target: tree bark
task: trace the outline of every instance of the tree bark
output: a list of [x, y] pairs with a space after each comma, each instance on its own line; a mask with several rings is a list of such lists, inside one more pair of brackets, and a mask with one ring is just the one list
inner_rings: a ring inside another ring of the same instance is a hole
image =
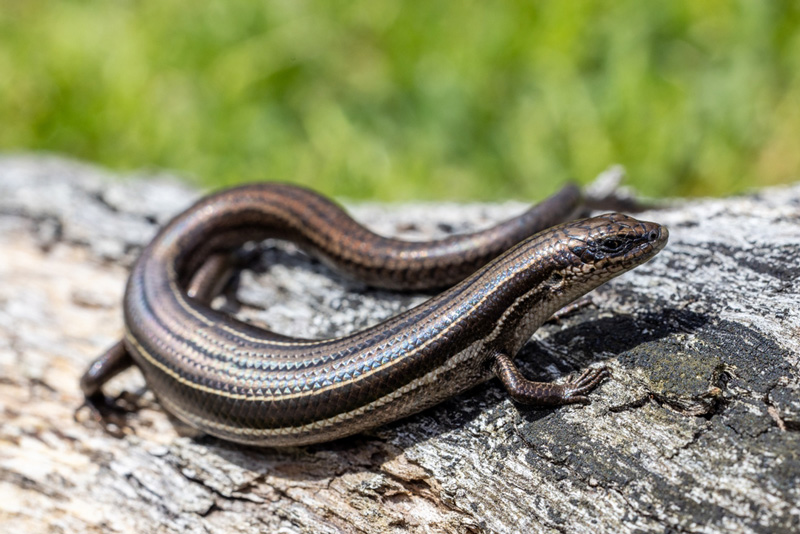
[[[119, 338], [123, 329], [120, 304], [128, 267], [159, 226], [198, 197], [197, 192], [163, 177], [117, 177], [96, 168], [56, 158], [21, 156], [0, 158], [0, 523], [3, 532], [355, 532], [362, 533], [582, 532], [798, 532], [800, 522], [800, 184], [733, 198], [681, 201], [636, 216], [668, 225], [671, 243], [654, 260], [593, 292], [590, 305], [541, 328], [517, 358], [529, 378], [558, 381], [594, 362], [605, 362], [615, 375], [591, 394], [592, 405], [539, 410], [513, 404], [495, 380], [420, 414], [362, 435], [319, 446], [285, 449], [251, 449], [204, 436], [191, 436], [156, 404], [136, 369], [128, 371], [109, 384], [111, 391], [138, 393], [141, 409], [130, 417], [131, 434], [112, 438], [82, 409], [78, 380], [90, 361]], [[425, 299], [425, 295], [393, 294], [343, 279], [289, 245], [266, 242], [259, 259], [215, 305], [283, 333], [319, 337], [343, 334], [372, 324]], [[525, 207], [520, 202], [500, 205], [354, 205], [350, 212], [379, 232], [415, 239], [485, 226]]]

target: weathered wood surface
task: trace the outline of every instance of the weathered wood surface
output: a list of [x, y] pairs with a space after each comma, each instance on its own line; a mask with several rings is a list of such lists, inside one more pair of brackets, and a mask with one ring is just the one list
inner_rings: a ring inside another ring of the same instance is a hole
[[[0, 160], [0, 529], [4, 532], [592, 532], [799, 532], [800, 520], [800, 186], [766, 190], [752, 196], [685, 202], [640, 216], [669, 225], [671, 242], [656, 259], [593, 293], [593, 305], [539, 331], [520, 356], [526, 374], [543, 379], [558, 379], [593, 362], [607, 362], [615, 376], [593, 393], [591, 406], [540, 410], [513, 405], [495, 381], [416, 416], [360, 436], [321, 446], [283, 450], [243, 448], [206, 437], [184, 437], [147, 393], [131, 422], [134, 433], [120, 440], [107, 435], [82, 412], [72, 420], [81, 400], [77, 380], [89, 361], [121, 335], [120, 301], [127, 268], [160, 223], [189, 203], [198, 193], [163, 179], [113, 181], [101, 170], [55, 158], [7, 157]], [[286, 333], [326, 336], [361, 328], [425, 298], [376, 291], [338, 277], [293, 249], [267, 245], [260, 264], [243, 273], [237, 295], [217, 304]], [[381, 232], [420, 237], [468, 229], [501, 219], [523, 204], [502, 205], [355, 206], [353, 213]], [[114, 390], [142, 391], [143, 380], [134, 369], [113, 382]]]

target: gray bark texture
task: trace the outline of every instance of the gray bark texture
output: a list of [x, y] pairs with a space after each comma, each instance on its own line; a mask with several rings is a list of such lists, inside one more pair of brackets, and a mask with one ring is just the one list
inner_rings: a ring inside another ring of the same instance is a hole
[[[130, 417], [131, 432], [119, 439], [106, 434], [82, 406], [78, 380], [90, 361], [119, 338], [122, 331], [121, 299], [128, 268], [159, 225], [191, 203], [200, 193], [163, 176], [116, 176], [97, 168], [53, 157], [5, 156], [0, 163], [0, 532], [126, 532], [405, 533], [524, 532], [565, 533], [800, 532], [800, 184], [732, 198], [682, 201], [637, 216], [669, 226], [671, 242], [653, 261], [593, 292], [590, 304], [540, 329], [518, 357], [523, 373], [538, 380], [561, 380], [591, 364], [606, 363], [615, 375], [591, 394], [592, 404], [543, 410], [514, 405], [495, 379], [429, 410], [366, 434], [324, 445], [279, 450], [248, 448], [204, 436], [191, 436], [158, 406], [135, 368], [110, 382], [109, 391], [137, 393], [141, 409]], [[424, 300], [426, 296], [381, 292], [340, 277], [289, 245], [263, 243], [260, 258], [214, 305], [285, 334], [322, 337], [347, 333], [374, 323]], [[378, 232], [418, 239], [482, 227], [522, 210], [522, 202], [497, 205], [352, 205], [351, 212]]]

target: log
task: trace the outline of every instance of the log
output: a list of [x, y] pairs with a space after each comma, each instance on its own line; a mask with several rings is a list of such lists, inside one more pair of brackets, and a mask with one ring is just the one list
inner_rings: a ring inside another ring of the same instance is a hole
[[[541, 410], [513, 404], [496, 379], [419, 414], [364, 434], [322, 445], [287, 449], [249, 448], [194, 434], [170, 419], [153, 398], [137, 370], [129, 370], [109, 384], [110, 391], [135, 394], [140, 410], [129, 417], [131, 431], [120, 439], [105, 433], [82, 406], [78, 380], [90, 361], [122, 335], [121, 299], [128, 268], [160, 224], [198, 198], [199, 192], [163, 175], [121, 176], [81, 163], [40, 154], [0, 157], [0, 523], [3, 532], [31, 532], [500, 533], [511, 532], [628, 533], [799, 532], [800, 523], [800, 185], [771, 188], [732, 198], [676, 201], [636, 216], [668, 225], [671, 235], [669, 246], [652, 261], [592, 292], [591, 304], [540, 329], [517, 358], [529, 378], [557, 381], [598, 361], [610, 366], [614, 376], [591, 394], [592, 404]], [[427, 296], [379, 291], [337, 276], [290, 245], [270, 241], [260, 245], [259, 259], [214, 305], [285, 334], [322, 337], [344, 334], [374, 323], [424, 300]], [[498, 204], [349, 204], [350, 212], [379, 232], [417, 239], [486, 226], [524, 208], [523, 202]]]

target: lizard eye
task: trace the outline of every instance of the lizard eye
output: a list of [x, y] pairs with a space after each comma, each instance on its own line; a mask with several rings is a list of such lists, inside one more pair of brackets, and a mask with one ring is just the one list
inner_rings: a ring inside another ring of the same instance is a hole
[[606, 253], [617, 253], [623, 250], [627, 246], [628, 241], [617, 237], [611, 237], [602, 240], [598, 245], [599, 249]]

